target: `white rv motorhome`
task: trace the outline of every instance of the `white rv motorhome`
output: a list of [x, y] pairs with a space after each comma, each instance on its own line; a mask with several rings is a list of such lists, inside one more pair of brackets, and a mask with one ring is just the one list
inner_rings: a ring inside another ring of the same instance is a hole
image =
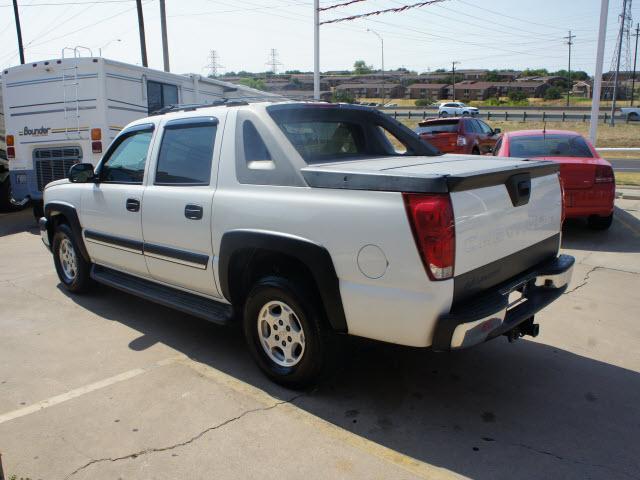
[[2, 70], [2, 94], [4, 98], [4, 115], [7, 140], [11, 146], [7, 147], [13, 196], [16, 201], [32, 200], [36, 217], [41, 215], [42, 190], [48, 182], [65, 177], [71, 165], [80, 162], [96, 164], [111, 141], [125, 125], [169, 105], [213, 103], [222, 99], [238, 99], [254, 101], [278, 97], [272, 94], [194, 74], [183, 75], [164, 72], [97, 57], [76, 57], [34, 62]]

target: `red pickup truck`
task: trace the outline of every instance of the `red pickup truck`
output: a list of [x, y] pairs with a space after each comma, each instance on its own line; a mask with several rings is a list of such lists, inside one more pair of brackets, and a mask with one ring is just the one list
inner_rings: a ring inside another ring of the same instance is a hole
[[466, 117], [437, 119], [426, 120], [419, 123], [416, 132], [421, 138], [444, 153], [475, 154], [483, 154], [492, 152], [495, 145], [500, 136], [500, 129], [493, 129], [482, 120]]

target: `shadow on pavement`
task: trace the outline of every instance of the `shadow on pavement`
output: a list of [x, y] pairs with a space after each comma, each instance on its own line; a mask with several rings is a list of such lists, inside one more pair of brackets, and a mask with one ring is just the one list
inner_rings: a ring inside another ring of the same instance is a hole
[[[640, 377], [638, 373], [532, 341], [521, 341], [512, 346], [501, 338], [471, 350], [440, 355], [423, 349], [414, 349], [350, 338], [349, 356], [333, 378], [295, 401], [298, 407], [337, 426], [398, 452], [476, 479], [547, 478], [637, 478], [640, 474], [640, 445], [637, 433], [640, 426]], [[105, 287], [99, 287], [91, 294], [71, 297], [76, 303], [108, 320], [120, 322], [140, 332], [141, 336], [129, 344], [130, 349], [141, 351], [159, 342], [281, 399], [291, 398], [291, 392], [275, 385], [262, 376], [251, 359], [238, 329], [220, 327]]]
[[563, 227], [562, 248], [580, 250], [610, 252], [624, 252], [635, 253], [640, 252], [640, 220], [623, 209], [615, 206], [613, 224], [608, 230], [602, 231], [593, 230], [588, 227], [585, 219], [567, 219]]
[[39, 230], [33, 216], [31, 208], [27, 208], [19, 211], [8, 213], [0, 213], [0, 237], [26, 231], [30, 233], [37, 234], [39, 235]]

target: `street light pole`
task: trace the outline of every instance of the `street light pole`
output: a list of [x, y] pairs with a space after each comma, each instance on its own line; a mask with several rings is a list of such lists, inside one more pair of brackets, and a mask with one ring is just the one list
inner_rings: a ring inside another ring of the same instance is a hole
[[460, 62], [454, 61], [452, 63], [452, 100], [454, 101], [456, 100], [455, 93], [455, 82], [456, 84], [455, 75], [455, 64]]
[[640, 23], [637, 23], [636, 28], [636, 32], [634, 35], [636, 38], [635, 42], [634, 61], [632, 81], [631, 96], [630, 106], [633, 106], [635, 87], [636, 71], [638, 51], [638, 38], [640, 35]]
[[591, 142], [595, 147], [596, 141], [600, 102], [604, 54], [604, 50], [606, 37], [607, 21], [609, 5], [609, 0], [601, 0], [601, 5], [600, 20], [598, 38], [596, 62], [595, 69], [594, 84], [592, 94], [592, 102], [590, 124], [590, 138]]
[[20, 61], [21, 65], [25, 63], [23, 42], [22, 40], [21, 23], [20, 25], [19, 10], [17, 0], [13, 0], [13, 6], [17, 36]]
[[314, 74], [313, 78], [314, 88], [314, 100], [320, 100], [320, 68], [319, 57], [320, 51], [319, 28], [320, 27], [319, 20], [319, 0], [314, 0], [314, 69]]
[[381, 62], [382, 84], [382, 104], [384, 105], [386, 97], [385, 84], [385, 79], [384, 56], [384, 41], [381, 35], [376, 31], [372, 29], [367, 29], [367, 31], [372, 33], [376, 35], [379, 39], [381, 43]]

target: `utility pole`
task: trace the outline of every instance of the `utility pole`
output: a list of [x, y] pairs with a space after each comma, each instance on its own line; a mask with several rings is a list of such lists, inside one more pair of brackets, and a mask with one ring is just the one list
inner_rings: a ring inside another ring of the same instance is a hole
[[384, 57], [384, 42], [382, 37], [377, 31], [370, 29], [366, 30], [376, 35], [379, 39], [381, 43], [381, 60], [382, 82], [382, 104], [384, 105], [386, 97], [385, 84], [385, 80]]
[[618, 80], [620, 67], [622, 46], [624, 34], [625, 25], [626, 21], [627, 5], [627, 0], [623, 0], [623, 11], [621, 17], [620, 28], [618, 42], [618, 46], [616, 64], [616, 69], [614, 79], [614, 84], [612, 101], [611, 116], [610, 125], [613, 126], [615, 125], [615, 121], [614, 117], [615, 113], [617, 92], [618, 90]]
[[142, 4], [142, 0], [136, 0], [137, 12], [139, 28], [140, 43], [141, 51], [142, 64], [144, 67], [148, 67], [145, 36], [144, 23]]
[[21, 24], [20, 26], [19, 12], [17, 0], [13, 0], [13, 5], [14, 13], [16, 28], [18, 44], [20, 63], [23, 64], [25, 63], [24, 53], [24, 49], [22, 39]]
[[270, 59], [266, 64], [270, 66], [272, 71], [273, 75], [277, 74], [278, 65], [279, 66], [283, 64], [278, 60], [278, 54], [277, 49], [272, 48], [270, 51]]
[[633, 106], [635, 89], [636, 70], [638, 51], [638, 38], [640, 35], [640, 23], [637, 23], [636, 29], [636, 33], [633, 35], [636, 37], [635, 44], [634, 58], [633, 71], [632, 81], [630, 106]]
[[596, 62], [595, 69], [594, 85], [592, 92], [592, 103], [590, 119], [590, 137], [591, 143], [595, 146], [596, 142], [600, 103], [602, 80], [602, 75], [607, 23], [609, 4], [609, 0], [601, 0], [600, 22], [599, 27]]
[[320, 100], [320, 62], [319, 58], [320, 52], [319, 27], [320, 27], [319, 20], [319, 0], [314, 0], [313, 6], [314, 10], [314, 74], [313, 78], [314, 88], [314, 100]]
[[568, 36], [563, 38], [567, 39], [568, 51], [568, 85], [566, 101], [567, 108], [570, 104], [570, 93], [572, 88], [571, 71], [571, 48], [573, 44], [573, 39], [576, 36], [572, 34], [571, 30], [569, 30]]
[[460, 62], [454, 61], [452, 63], [452, 92], [453, 99], [451, 100], [455, 101], [456, 100], [455, 93], [455, 82], [456, 84], [455, 75], [455, 65]]
[[169, 58], [168, 43], [167, 26], [166, 17], [165, 0], [159, 0], [160, 9], [161, 25], [162, 42], [163, 52], [163, 56], [164, 72], [170, 72]]
[[210, 72], [209, 76], [213, 78], [218, 77], [218, 69], [225, 68], [219, 62], [219, 57], [216, 50], [211, 50], [209, 57], [209, 63], [207, 66]]

